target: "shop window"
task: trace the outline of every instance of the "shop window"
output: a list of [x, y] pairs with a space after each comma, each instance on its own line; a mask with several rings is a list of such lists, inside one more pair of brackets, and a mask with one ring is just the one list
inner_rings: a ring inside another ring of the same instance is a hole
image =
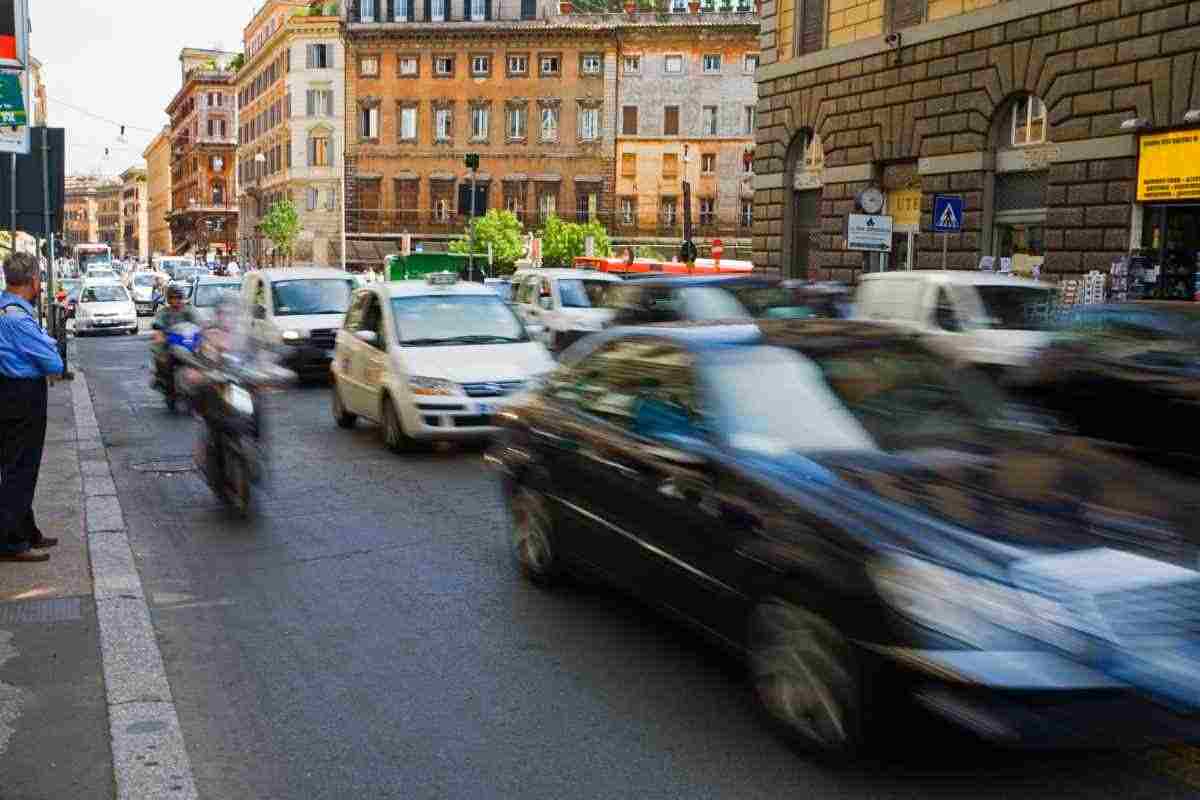
[[1011, 144], [1015, 147], [1037, 144], [1045, 142], [1047, 122], [1046, 117], [1046, 107], [1040, 98], [1031, 95], [1019, 99], [1013, 104], [1011, 114]]

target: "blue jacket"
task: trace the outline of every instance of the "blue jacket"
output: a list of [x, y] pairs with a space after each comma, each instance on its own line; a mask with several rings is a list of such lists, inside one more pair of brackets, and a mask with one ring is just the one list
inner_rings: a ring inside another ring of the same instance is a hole
[[63, 373], [64, 366], [58, 351], [57, 343], [40, 328], [33, 307], [22, 298], [7, 292], [0, 292], [0, 376], [11, 378], [35, 378]]

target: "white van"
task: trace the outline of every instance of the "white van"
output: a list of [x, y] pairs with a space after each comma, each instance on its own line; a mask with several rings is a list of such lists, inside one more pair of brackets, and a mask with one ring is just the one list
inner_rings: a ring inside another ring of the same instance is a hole
[[354, 278], [350, 273], [330, 268], [281, 268], [253, 271], [247, 274], [242, 282], [242, 296], [244, 305], [251, 317], [251, 331], [258, 343], [265, 347], [286, 347], [284, 365], [301, 375], [327, 375], [334, 350], [336, 333], [342, 326], [352, 291], [356, 288]]
[[862, 319], [889, 323], [909, 328], [921, 334], [929, 345], [941, 351], [958, 364], [970, 364], [992, 370], [1005, 370], [1029, 366], [1038, 350], [1048, 344], [1051, 336], [1042, 323], [1051, 311], [1055, 290], [1052, 285], [1033, 280], [987, 272], [918, 270], [863, 275], [856, 294], [855, 315]]
[[603, 306], [603, 300], [611, 284], [620, 283], [622, 279], [612, 274], [586, 269], [521, 269], [512, 276], [512, 306], [533, 337], [542, 340], [552, 352], [561, 350], [588, 333], [601, 330], [614, 316], [613, 310]]

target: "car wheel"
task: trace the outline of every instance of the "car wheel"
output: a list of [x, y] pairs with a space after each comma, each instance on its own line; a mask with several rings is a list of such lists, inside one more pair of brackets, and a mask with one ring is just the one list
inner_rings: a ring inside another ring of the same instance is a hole
[[756, 697], [764, 712], [785, 735], [808, 749], [834, 755], [855, 753], [863, 744], [861, 675], [849, 644], [826, 620], [794, 604], [773, 599], [760, 603], [751, 617], [749, 635], [751, 676]]
[[517, 485], [509, 502], [511, 541], [515, 560], [523, 575], [533, 583], [543, 586], [554, 584], [562, 573], [561, 565], [555, 545], [553, 517], [544, 494], [528, 486]]
[[336, 380], [331, 387], [331, 405], [333, 417], [338, 427], [345, 429], [349, 429], [354, 427], [358, 416], [346, 411], [341, 396]]
[[382, 414], [382, 429], [384, 441], [387, 447], [394, 452], [399, 453], [411, 451], [415, 445], [415, 441], [404, 431], [402, 422], [396, 410], [395, 405], [390, 397], [384, 396]]

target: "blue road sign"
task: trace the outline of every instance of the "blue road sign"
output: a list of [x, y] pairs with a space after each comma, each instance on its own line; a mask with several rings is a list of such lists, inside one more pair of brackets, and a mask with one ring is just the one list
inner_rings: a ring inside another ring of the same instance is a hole
[[963, 196], [935, 194], [933, 204], [933, 232], [956, 232], [961, 231], [963, 224]]

